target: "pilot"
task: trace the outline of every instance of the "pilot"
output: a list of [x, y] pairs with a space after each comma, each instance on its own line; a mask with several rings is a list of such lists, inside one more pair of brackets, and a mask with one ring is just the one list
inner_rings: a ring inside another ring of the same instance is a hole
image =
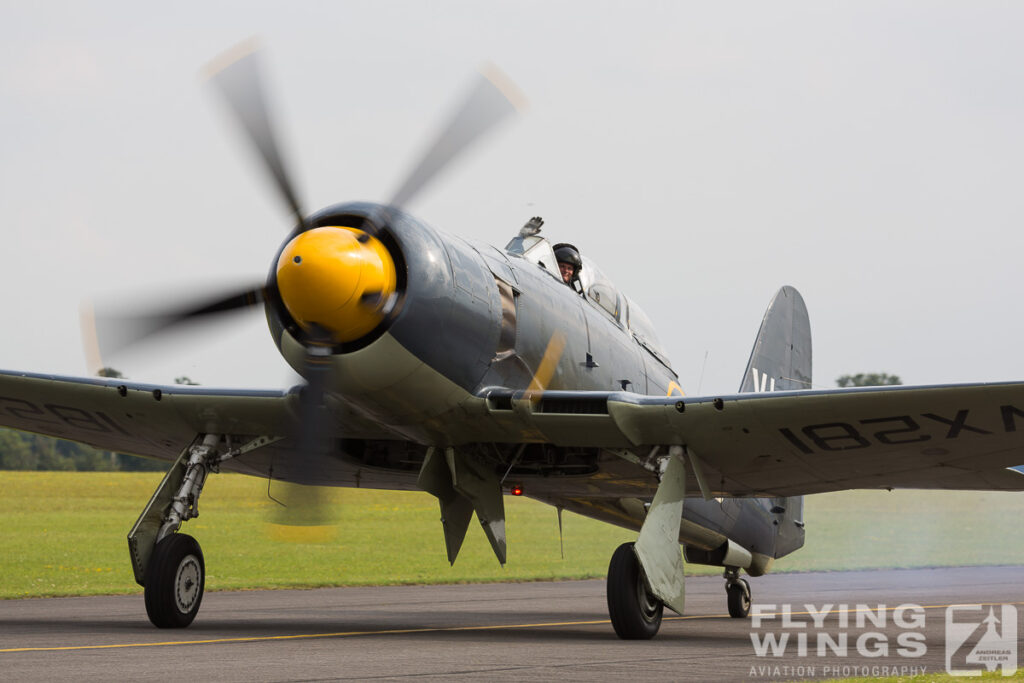
[[559, 243], [554, 246], [554, 251], [560, 272], [564, 283], [575, 289], [575, 285], [579, 278], [579, 272], [582, 267], [582, 260], [578, 249], [572, 245], [567, 243]]

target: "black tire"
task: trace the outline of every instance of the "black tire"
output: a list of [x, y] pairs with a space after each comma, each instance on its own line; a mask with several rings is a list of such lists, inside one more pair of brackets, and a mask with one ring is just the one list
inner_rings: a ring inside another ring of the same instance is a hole
[[749, 585], [746, 580], [742, 578], [727, 586], [728, 606], [728, 610], [731, 617], [736, 618], [745, 618], [748, 616], [751, 604], [751, 595]]
[[624, 543], [617, 548], [610, 561], [606, 585], [609, 614], [616, 634], [623, 639], [652, 639], [658, 631], [662, 620], [663, 604], [648, 592], [639, 562], [633, 549], [634, 543]]
[[198, 542], [191, 536], [175, 533], [164, 538], [155, 547], [145, 574], [145, 607], [150, 620], [157, 628], [183, 628], [192, 623], [199, 609], [203, 596], [205, 581], [205, 568], [204, 559]]

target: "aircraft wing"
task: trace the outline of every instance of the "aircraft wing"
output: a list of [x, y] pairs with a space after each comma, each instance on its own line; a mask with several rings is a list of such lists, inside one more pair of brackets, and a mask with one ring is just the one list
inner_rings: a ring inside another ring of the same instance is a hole
[[[647, 397], [629, 393], [547, 392], [539, 399], [495, 390], [484, 398], [489, 415], [499, 422], [508, 421], [546, 441], [568, 447], [596, 446], [622, 449], [626, 457], [643, 457], [656, 446], [681, 445], [698, 461], [709, 494], [719, 496], [786, 496], [858, 488], [906, 488], [1024, 490], [1024, 382], [920, 387], [891, 387], [739, 394], [713, 398]], [[692, 486], [698, 485], [690, 467]]]
[[[711, 398], [650, 397], [624, 392], [545, 392], [539, 397], [497, 388], [464, 405], [463, 442], [545, 442], [564, 447], [599, 447], [641, 464], [654, 447], [682, 444], [699, 464], [708, 494], [726, 496], [787, 496], [856, 488], [907, 488], [1024, 490], [1024, 382], [920, 387], [892, 387], [740, 394]], [[163, 386], [109, 379], [77, 378], [0, 371], [0, 425], [86, 443], [102, 449], [172, 460], [200, 433], [222, 433], [241, 440], [261, 436], [283, 439], [259, 457], [244, 457], [227, 463], [229, 469], [265, 476], [270, 458], [291, 454], [299, 397], [297, 391], [229, 390], [177, 385]], [[401, 439], [384, 427], [348, 414], [337, 433], [351, 439]], [[384, 489], [415, 486], [409, 474], [380, 471], [373, 485]], [[350, 486], [351, 473], [337, 473], [321, 483]], [[689, 467], [692, 492], [700, 485]]]
[[[194, 386], [145, 384], [118, 379], [82, 378], [0, 371], [0, 426], [86, 443], [98, 448], [174, 461], [199, 433], [218, 433], [233, 437], [240, 446], [246, 438], [266, 437], [283, 439], [274, 450], [285, 451], [294, 446], [288, 437], [294, 433], [299, 407], [299, 391], [217, 389]], [[396, 438], [380, 427], [354, 416], [345, 416], [344, 435], [351, 438]], [[227, 463], [229, 469], [267, 476], [248, 457]]]

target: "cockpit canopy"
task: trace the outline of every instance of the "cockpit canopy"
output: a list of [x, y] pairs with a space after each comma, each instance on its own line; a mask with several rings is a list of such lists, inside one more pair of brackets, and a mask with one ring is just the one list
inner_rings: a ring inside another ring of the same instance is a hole
[[506, 252], [511, 255], [518, 256], [540, 266], [546, 270], [560, 281], [562, 280], [553, 249], [550, 243], [544, 238], [537, 234], [527, 235], [520, 234], [511, 240], [506, 247]]
[[[585, 297], [617, 325], [630, 333], [662, 363], [671, 367], [650, 320], [640, 307], [623, 295], [591, 260], [582, 255], [583, 265], [578, 274]], [[521, 234], [511, 240], [506, 247], [507, 253], [536, 264], [561, 283], [562, 279], [551, 243], [538, 234]]]

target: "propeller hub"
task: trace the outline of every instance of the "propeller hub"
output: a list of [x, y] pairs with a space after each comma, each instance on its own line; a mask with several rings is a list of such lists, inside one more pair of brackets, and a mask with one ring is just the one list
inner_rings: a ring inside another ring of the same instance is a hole
[[306, 332], [319, 328], [329, 332], [334, 342], [349, 342], [364, 336], [382, 322], [386, 314], [386, 305], [396, 290], [396, 271], [393, 259], [382, 242], [362, 230], [346, 227], [320, 227], [300, 233], [286, 245], [277, 263], [276, 276], [281, 298], [290, 315]]

